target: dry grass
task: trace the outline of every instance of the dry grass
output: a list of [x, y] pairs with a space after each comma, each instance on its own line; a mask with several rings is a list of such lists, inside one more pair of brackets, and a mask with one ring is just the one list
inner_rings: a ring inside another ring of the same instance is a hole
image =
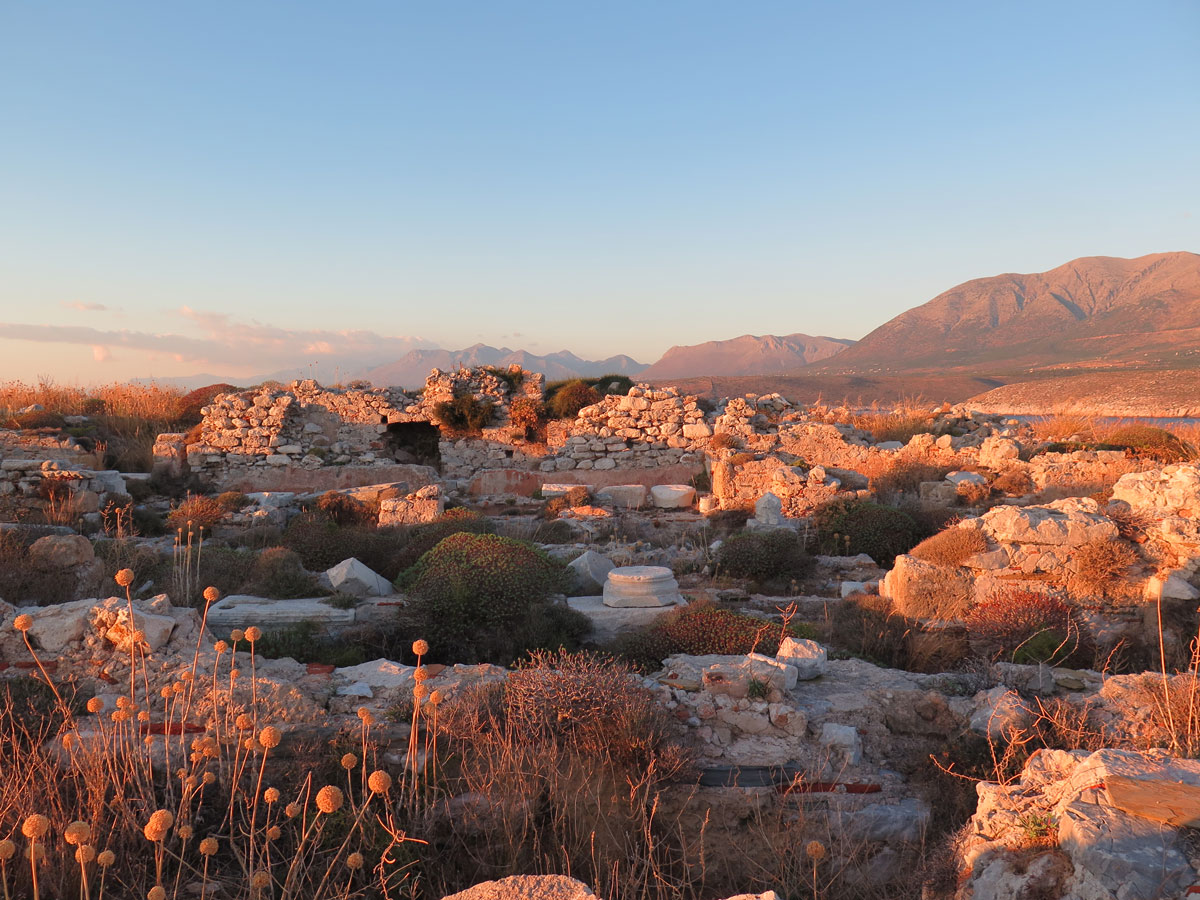
[[0, 415], [11, 416], [18, 410], [34, 404], [42, 405], [47, 411], [64, 415], [104, 415], [112, 417], [158, 421], [175, 419], [182, 393], [178, 388], [155, 384], [112, 383], [91, 387], [60, 385], [49, 379], [42, 379], [35, 385], [14, 381], [0, 383]]
[[962, 565], [965, 560], [974, 554], [987, 552], [987, 540], [979, 529], [952, 526], [923, 541], [910, 551], [910, 555], [927, 562], [938, 565], [956, 567]]
[[828, 407], [819, 400], [809, 409], [810, 418], [830, 424], [849, 425], [871, 434], [875, 442], [898, 441], [905, 443], [915, 435], [928, 432], [936, 414], [932, 409], [932, 404], [919, 397], [905, 397], [892, 406], [881, 406], [877, 401], [865, 410], [853, 409], [847, 400], [839, 407]]
[[1133, 548], [1122, 540], [1093, 540], [1078, 546], [1073, 552], [1070, 566], [1071, 570], [1069, 585], [1072, 591], [1087, 596], [1102, 596], [1122, 593], [1121, 588], [1130, 567], [1136, 563], [1138, 558]]

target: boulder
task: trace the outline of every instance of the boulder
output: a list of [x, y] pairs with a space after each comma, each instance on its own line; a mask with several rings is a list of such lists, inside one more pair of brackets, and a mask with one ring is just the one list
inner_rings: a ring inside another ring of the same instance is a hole
[[603, 589], [603, 604], [612, 607], [659, 607], [684, 604], [677, 581], [669, 568], [658, 566], [629, 566], [614, 568], [608, 572]]
[[1077, 546], [1092, 541], [1117, 539], [1118, 527], [1110, 518], [1100, 514], [1098, 504], [1089, 498], [1069, 498], [1041, 506], [1032, 507], [1000, 506], [982, 515], [982, 522], [986, 530], [994, 540], [1007, 543]]
[[567, 565], [572, 574], [574, 593], [582, 595], [593, 595], [602, 592], [608, 575], [616, 566], [606, 557], [592, 550], [587, 550]]
[[394, 497], [381, 500], [378, 525], [382, 527], [432, 522], [445, 512], [445, 501], [439, 485], [427, 485], [413, 493], [401, 498]]
[[783, 662], [754, 652], [744, 657], [733, 657], [728, 660], [710, 663], [701, 672], [701, 688], [712, 695], [724, 695], [738, 699], [749, 697], [752, 682], [767, 685], [768, 691], [786, 692], [796, 686], [798, 673], [794, 667]]
[[597, 491], [595, 495], [597, 499], [619, 508], [630, 508], [634, 509], [642, 507], [646, 503], [647, 488], [640, 484], [630, 484], [628, 485], [615, 485], [602, 488]]
[[783, 526], [785, 522], [782, 507], [782, 500], [772, 492], [765, 492], [755, 504], [755, 513], [754, 517], [760, 525], [769, 526]]
[[82, 535], [48, 535], [37, 540], [30, 546], [28, 553], [29, 562], [34, 567], [46, 570], [63, 569], [87, 565], [94, 561], [95, 555], [91, 542]]
[[690, 508], [696, 499], [696, 490], [688, 485], [654, 485], [651, 489], [652, 500], [655, 507], [663, 509], [683, 509]]
[[895, 558], [894, 565], [879, 584], [879, 595], [892, 601], [897, 611], [908, 617], [948, 619], [961, 618], [969, 608], [973, 590], [972, 578], [965, 569], [933, 564], [902, 553]]
[[391, 583], [358, 560], [352, 557], [341, 562], [327, 570], [324, 574], [333, 590], [358, 597], [375, 596], [386, 596], [394, 592]]
[[1020, 445], [1014, 439], [996, 436], [985, 438], [979, 450], [979, 461], [980, 465], [991, 468], [998, 468], [1009, 462], [1019, 459], [1020, 451]]
[[827, 667], [827, 652], [824, 647], [812, 640], [785, 637], [781, 642], [776, 656], [777, 660], [796, 669], [798, 680], [812, 680], [825, 674]]
[[997, 744], [1011, 742], [1015, 740], [1029, 728], [1031, 721], [1029, 710], [1016, 692], [1009, 690], [1003, 685], [998, 685], [989, 691], [981, 693], [975, 697], [976, 709], [970, 720], [970, 727], [972, 731], [985, 736]]
[[264, 630], [277, 629], [307, 621], [323, 625], [344, 625], [354, 623], [356, 616], [355, 609], [339, 609], [327, 603], [321, 598], [311, 598], [280, 600], [247, 595], [229, 595], [211, 606], [208, 615], [208, 626], [215, 628], [243, 628], [255, 624]]
[[141, 645], [151, 653], [162, 648], [168, 643], [177, 623], [173, 615], [147, 612], [145, 606], [160, 599], [164, 602], [158, 605], [168, 610], [173, 609], [166, 601], [165, 595], [160, 595], [147, 603], [135, 602], [131, 624], [127, 601], [122, 598], [114, 597], [99, 603], [92, 601], [93, 605], [90, 611], [93, 627], [98, 631], [122, 653], [129, 653], [133, 645], [134, 632], [142, 632]]
[[1200, 515], [1200, 463], [1168, 465], [1161, 469], [1123, 475], [1113, 487], [1112, 500], [1128, 503], [1131, 507], [1151, 510], [1161, 514], [1191, 516]]
[[15, 614], [29, 614], [33, 620], [33, 624], [29, 630], [29, 635], [42, 650], [48, 653], [58, 654], [71, 645], [81, 641], [87, 629], [90, 612], [97, 602], [95, 599], [84, 599], [66, 603], [43, 607], [29, 607], [15, 610]]
[[983, 486], [987, 484], [987, 479], [982, 475], [976, 472], [958, 471], [949, 472], [945, 477], [946, 481], [956, 486], [963, 485], [968, 485]]
[[443, 900], [587, 900], [596, 896], [588, 886], [576, 879], [561, 875], [514, 875], [491, 881], [483, 882], [463, 891], [444, 897]]

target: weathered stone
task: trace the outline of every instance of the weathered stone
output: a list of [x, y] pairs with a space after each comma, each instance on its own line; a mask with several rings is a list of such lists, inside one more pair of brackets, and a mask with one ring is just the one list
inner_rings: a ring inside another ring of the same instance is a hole
[[985, 439], [980, 447], [979, 454], [979, 465], [996, 468], [1018, 459], [1020, 454], [1020, 446], [1014, 439], [1003, 437], [993, 436]]
[[608, 575], [616, 566], [606, 557], [592, 550], [588, 550], [568, 564], [568, 568], [572, 573], [574, 593], [592, 595], [602, 592]]
[[1135, 508], [1151, 509], [1157, 512], [1175, 515], [1200, 515], [1200, 464], [1188, 463], [1167, 466], [1161, 469], [1124, 474], [1113, 487], [1112, 500], [1126, 503]]
[[798, 680], [812, 680], [825, 674], [827, 667], [827, 650], [815, 641], [790, 637], [785, 637], [781, 642], [776, 656], [777, 660], [796, 669]]
[[768, 492], [763, 494], [755, 504], [755, 513], [754, 517], [761, 525], [770, 526], [780, 526], [784, 525], [783, 507], [782, 500], [773, 493]]
[[822, 725], [819, 741], [821, 745], [839, 754], [843, 763], [849, 766], [858, 765], [862, 759], [862, 741], [855, 727], [847, 725], [827, 722]]
[[492, 881], [483, 882], [463, 891], [446, 896], [441, 900], [587, 900], [596, 896], [587, 885], [575, 879], [561, 875], [515, 875]]
[[591, 624], [593, 640], [602, 643], [623, 634], [639, 632], [673, 610], [672, 606], [618, 607], [607, 606], [601, 596], [580, 596], [568, 598], [567, 602], [570, 607], [586, 616]]
[[318, 598], [279, 600], [247, 595], [230, 595], [213, 604], [209, 609], [208, 620], [211, 627], [237, 628], [257, 625], [265, 630], [284, 627], [307, 621], [325, 625], [349, 624], [355, 621], [355, 609], [339, 609]]
[[630, 566], [615, 568], [609, 571], [603, 589], [604, 604], [611, 607], [642, 607], [669, 606], [683, 603], [678, 584], [670, 569], [662, 566]]
[[647, 487], [641, 484], [629, 484], [627, 485], [615, 485], [602, 488], [596, 492], [597, 499], [608, 503], [615, 507], [622, 508], [640, 508], [646, 503]]
[[[714, 695], [723, 695], [739, 699], [749, 696], [752, 681], [764, 684], [770, 689], [782, 693], [794, 688], [797, 682], [797, 671], [792, 665], [755, 653], [742, 657], [717, 657], [702, 669], [701, 680], [702, 689]], [[696, 660], [706, 660], [710, 657], [695, 657]]]
[[1118, 528], [1112, 520], [1100, 514], [1096, 502], [1087, 498], [1071, 498], [1036, 507], [1001, 506], [989, 511], [982, 516], [983, 525], [996, 541], [1019, 544], [1042, 544], [1076, 546], [1092, 541], [1111, 540], [1118, 538]]
[[324, 574], [333, 590], [358, 597], [375, 596], [386, 596], [394, 592], [391, 583], [355, 558], [349, 558], [328, 569]]
[[676, 509], [689, 508], [694, 503], [696, 496], [695, 489], [687, 485], [654, 485], [651, 489], [651, 495], [654, 506], [663, 509]]
[[93, 546], [88, 539], [80, 535], [48, 535], [37, 540], [29, 547], [28, 556], [30, 564], [37, 568], [50, 570], [71, 568], [90, 564], [95, 558]]

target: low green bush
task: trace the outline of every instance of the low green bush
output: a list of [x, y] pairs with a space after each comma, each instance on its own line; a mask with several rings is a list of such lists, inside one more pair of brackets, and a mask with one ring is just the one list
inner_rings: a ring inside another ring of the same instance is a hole
[[435, 658], [453, 656], [450, 661], [468, 661], [470, 656], [505, 663], [529, 648], [523, 645], [528, 637], [518, 626], [529, 626], [531, 610], [546, 604], [551, 595], [565, 586], [565, 567], [526, 542], [489, 534], [457, 533], [443, 539], [397, 580], [397, 586], [413, 597], [413, 608], [429, 641]]
[[727, 538], [716, 553], [715, 570], [717, 574], [752, 580], [760, 589], [788, 590], [794, 582], [805, 576], [812, 570], [813, 561], [806, 551], [800, 538], [795, 532], [783, 529], [766, 531], [744, 531]]
[[822, 552], [832, 554], [868, 554], [880, 567], [891, 568], [896, 555], [907, 552], [924, 536], [918, 523], [903, 510], [869, 501], [855, 500], [836, 500], [822, 506], [815, 513], [818, 543]]
[[316, 596], [326, 592], [321, 590], [315, 577], [305, 570], [299, 555], [295, 551], [282, 547], [274, 547], [261, 551], [254, 560], [249, 576], [241, 590], [246, 593], [276, 599], [292, 599]]
[[1153, 459], [1165, 463], [1174, 463], [1194, 458], [1196, 454], [1195, 448], [1171, 432], [1164, 429], [1146, 425], [1130, 425], [1116, 429], [1106, 436], [1106, 443], [1129, 451], [1139, 456]]
[[601, 396], [593, 386], [583, 379], [576, 379], [564, 383], [559, 386], [551, 386], [553, 390], [548, 389], [546, 405], [550, 415], [557, 419], [572, 419], [577, 415], [580, 409], [598, 402]]
[[494, 417], [495, 407], [491, 401], [478, 399], [472, 393], [464, 391], [455, 394], [451, 400], [438, 403], [434, 408], [435, 417], [445, 426], [462, 432], [477, 432], [491, 423]]
[[783, 624], [741, 614], [701, 601], [668, 613], [646, 630], [618, 639], [611, 650], [643, 671], [651, 671], [660, 667], [663, 659], [674, 654], [700, 655], [711, 654], [744, 655], [753, 651], [773, 656], [785, 636], [812, 639], [816, 633], [806, 624], [793, 623], [787, 630]]

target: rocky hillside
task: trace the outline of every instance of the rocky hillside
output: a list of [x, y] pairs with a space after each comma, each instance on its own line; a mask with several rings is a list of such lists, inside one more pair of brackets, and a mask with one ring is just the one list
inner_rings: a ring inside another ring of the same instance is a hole
[[796, 333], [783, 336], [769, 335], [761, 336], [745, 335], [729, 340], [711, 341], [695, 345], [675, 346], [669, 349], [660, 360], [641, 373], [640, 377], [647, 380], [658, 380], [708, 375], [766, 375], [786, 372], [828, 359], [853, 345], [854, 341]]
[[1088, 366], [1188, 365], [1200, 361], [1200, 254], [1175, 251], [1136, 258], [1085, 257], [1039, 274], [1007, 274], [968, 281], [885, 323], [822, 368], [827, 371], [867, 372], [982, 369], [998, 372]]
[[1091, 373], [1055, 378], [1024, 381], [997, 387], [964, 401], [970, 409], [992, 414], [1011, 415], [1037, 415], [1064, 413], [1109, 417], [1200, 417], [1200, 399], [1196, 392], [1197, 371], [1193, 370], [1158, 370]]
[[549, 381], [580, 377], [592, 377], [610, 374], [638, 375], [647, 367], [627, 356], [620, 355], [597, 361], [581, 359], [567, 350], [538, 357], [526, 351], [492, 347], [484, 344], [477, 344], [462, 350], [415, 349], [394, 362], [371, 368], [362, 376], [377, 386], [417, 386], [423, 383], [433, 367], [448, 371], [479, 366], [506, 367], [516, 364], [528, 371], [543, 373]]

